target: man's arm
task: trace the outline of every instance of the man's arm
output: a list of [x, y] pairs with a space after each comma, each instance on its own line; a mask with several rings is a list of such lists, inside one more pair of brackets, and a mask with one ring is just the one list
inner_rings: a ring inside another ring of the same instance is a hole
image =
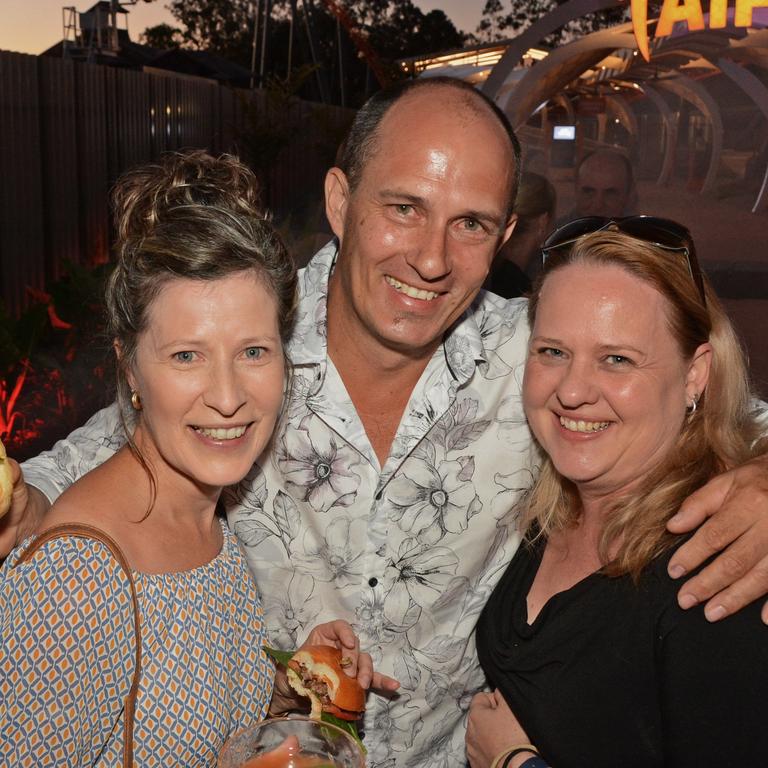
[[19, 464], [15, 460], [8, 458], [12, 474], [13, 490], [11, 505], [5, 516], [0, 519], [0, 560], [6, 556], [16, 544], [21, 542], [35, 531], [38, 527], [50, 505], [49, 499], [40, 491], [26, 484]]
[[[669, 574], [675, 579], [691, 572], [714, 554], [721, 553], [711, 564], [682, 585], [678, 593], [678, 603], [686, 609], [706, 600], [705, 613], [707, 620], [716, 621], [735, 612], [768, 593], [768, 452], [731, 471], [714, 478], [685, 501], [680, 510], [668, 523], [669, 530], [675, 533], [690, 532], [700, 526], [694, 536], [674, 554], [669, 564]], [[768, 435], [768, 403], [755, 402], [756, 414], [763, 427], [763, 435]], [[768, 625], [768, 602], [763, 606], [762, 619]]]
[[[668, 524], [669, 530], [676, 533], [686, 532], [701, 526], [691, 539], [676, 552], [669, 565], [669, 575], [678, 578], [690, 572], [715, 553], [721, 553], [711, 564], [683, 584], [678, 593], [678, 603], [685, 609], [707, 600], [705, 614], [708, 620], [716, 621], [739, 610], [751, 602], [768, 593], [768, 456], [761, 456], [738, 468], [717, 477], [689, 497]], [[768, 624], [768, 602], [762, 610], [762, 620]]]
[[118, 406], [113, 405], [96, 413], [84, 426], [74, 431], [66, 438], [56, 443], [53, 448], [22, 464], [20, 472], [16, 462], [12, 462], [14, 488], [11, 508], [0, 521], [0, 558], [6, 556], [11, 549], [38, 528], [52, 502], [77, 479], [112, 456], [125, 442]]

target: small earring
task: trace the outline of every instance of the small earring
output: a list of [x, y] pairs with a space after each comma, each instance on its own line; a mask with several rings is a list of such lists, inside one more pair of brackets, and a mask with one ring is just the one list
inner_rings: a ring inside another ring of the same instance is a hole
[[132, 389], [131, 394], [131, 399], [130, 397], [131, 404], [134, 410], [138, 411], [142, 410], [142, 404], [140, 395], [138, 391]]
[[696, 412], [697, 408], [698, 395], [693, 395], [689, 404], [686, 409], [689, 418], [693, 416]]

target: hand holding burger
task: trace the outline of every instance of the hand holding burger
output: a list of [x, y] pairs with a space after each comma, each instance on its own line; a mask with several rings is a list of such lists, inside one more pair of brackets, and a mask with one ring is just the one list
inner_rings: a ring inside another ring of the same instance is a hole
[[[292, 686], [298, 680], [304, 690], [308, 690], [302, 679], [301, 664], [310, 673], [304, 676], [310, 682], [313, 678], [312, 671], [319, 672], [314, 678], [318, 683], [312, 690], [317, 700], [322, 689], [322, 675], [327, 673], [327, 679], [331, 681], [330, 688], [339, 699], [329, 696], [327, 704], [349, 713], [348, 717], [334, 713], [343, 719], [356, 720], [362, 716], [365, 706], [365, 691], [370, 688], [386, 695], [399, 689], [399, 681], [374, 671], [370, 654], [359, 652], [359, 641], [351, 627], [346, 621], [338, 620], [319, 625], [312, 630], [305, 642], [289, 662], [293, 684], [289, 680], [289, 671], [279, 668], [275, 681], [275, 688], [269, 714], [274, 716], [305, 707], [309, 695], [313, 705], [311, 715], [318, 718], [323, 710], [322, 702], [312, 701], [310, 694], [300, 692]], [[361, 691], [353, 694], [355, 698], [349, 699], [349, 691]], [[317, 651], [318, 646], [328, 650]], [[351, 689], [348, 682], [356, 684]]]

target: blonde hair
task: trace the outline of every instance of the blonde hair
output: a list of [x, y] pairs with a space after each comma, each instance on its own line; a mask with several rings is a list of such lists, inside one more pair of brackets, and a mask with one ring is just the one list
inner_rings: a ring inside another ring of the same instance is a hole
[[[753, 444], [761, 432], [750, 411], [750, 394], [746, 364], [742, 350], [732, 326], [709, 282], [705, 279], [706, 307], [696, 287], [683, 253], [662, 248], [617, 231], [602, 231], [581, 237], [571, 248], [552, 249], [531, 297], [528, 312], [533, 327], [542, 286], [551, 273], [571, 264], [616, 265], [654, 287], [666, 300], [668, 325], [684, 359], [689, 360], [700, 345], [708, 342], [713, 349], [709, 380], [693, 415], [685, 421], [676, 442], [664, 459], [633, 490], [614, 500], [606, 513], [606, 521], [599, 543], [599, 554], [606, 574], [616, 576], [629, 573], [637, 579], [645, 566], [679, 538], [666, 531], [666, 522], [678, 509], [684, 499], [714, 476], [747, 460], [757, 451]], [[558, 473], [549, 458], [545, 456], [540, 476], [529, 496], [524, 518], [527, 527], [536, 522], [542, 536], [573, 526], [580, 516], [580, 503], [575, 485]]]

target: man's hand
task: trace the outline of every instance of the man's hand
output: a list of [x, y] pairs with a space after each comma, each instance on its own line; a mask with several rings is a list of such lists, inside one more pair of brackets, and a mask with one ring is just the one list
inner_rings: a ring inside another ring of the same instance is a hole
[[356, 677], [359, 684], [365, 689], [371, 688], [383, 692], [395, 692], [399, 687], [399, 681], [374, 671], [371, 657], [368, 653], [360, 652], [359, 645], [359, 640], [351, 626], [346, 621], [336, 620], [315, 626], [302, 645], [330, 645], [340, 649], [349, 662], [344, 668], [345, 673], [351, 677]]
[[9, 462], [13, 484], [13, 491], [10, 509], [0, 520], [0, 558], [5, 557], [18, 544], [36, 531], [50, 505], [47, 499], [41, 492], [25, 483], [21, 470], [17, 462], [9, 458]]
[[[359, 652], [359, 641], [352, 628], [346, 621], [338, 620], [318, 625], [312, 629], [302, 646], [327, 645], [339, 648], [348, 661], [343, 671], [351, 677], [356, 677], [360, 685], [366, 690], [371, 688], [385, 694], [394, 693], [399, 687], [399, 681], [374, 671], [370, 654]], [[274, 716], [305, 707], [306, 701], [299, 697], [288, 682], [285, 671], [282, 667], [278, 667], [275, 678], [272, 702], [270, 708], [270, 714]]]
[[[736, 612], [751, 602], [768, 593], [768, 456], [764, 455], [713, 479], [689, 497], [666, 526], [673, 533], [687, 532], [701, 526], [694, 536], [675, 553], [669, 564], [670, 577], [678, 578], [690, 572], [714, 554], [721, 553], [714, 561], [694, 577], [684, 583], [678, 593], [678, 602], [685, 610], [706, 600], [705, 615], [708, 620], [716, 621]], [[762, 620], [768, 624], [768, 602], [762, 610]]]

